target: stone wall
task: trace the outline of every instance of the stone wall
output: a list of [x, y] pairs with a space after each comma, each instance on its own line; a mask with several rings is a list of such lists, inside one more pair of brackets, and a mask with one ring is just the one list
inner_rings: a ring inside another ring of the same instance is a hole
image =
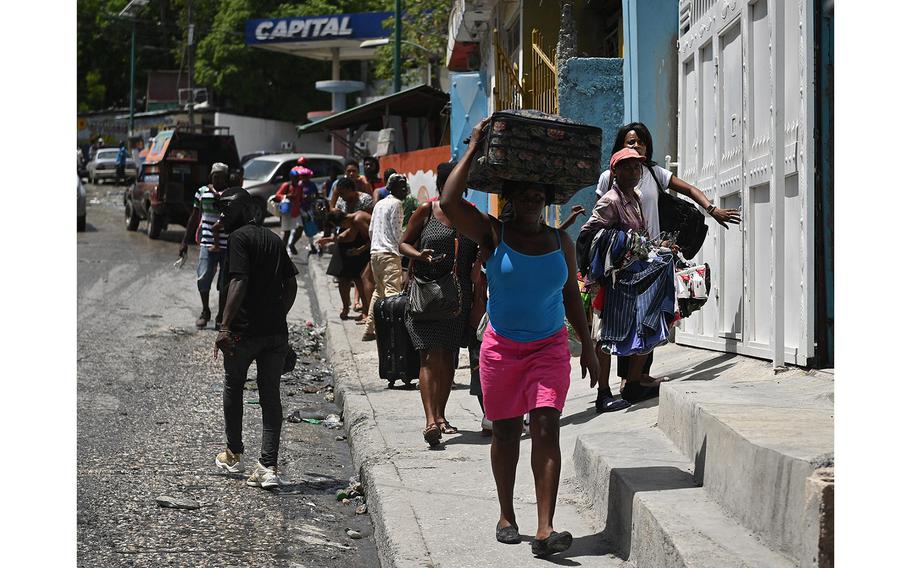
[[[615, 133], [624, 121], [623, 60], [611, 58], [570, 58], [559, 69], [558, 92], [560, 115], [579, 122], [599, 127], [603, 130], [601, 171], [607, 169]], [[595, 185], [578, 192], [568, 204], [561, 206], [560, 218], [565, 219], [573, 205], [582, 204], [589, 215], [596, 200]], [[587, 216], [582, 216], [569, 230], [569, 234], [575, 239]]]

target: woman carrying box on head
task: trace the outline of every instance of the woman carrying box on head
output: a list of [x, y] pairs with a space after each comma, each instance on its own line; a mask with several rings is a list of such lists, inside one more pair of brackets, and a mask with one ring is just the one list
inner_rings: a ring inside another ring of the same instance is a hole
[[480, 360], [484, 408], [493, 425], [491, 460], [501, 512], [495, 531], [498, 542], [513, 544], [520, 542], [513, 504], [513, 494], [524, 414], [529, 412], [532, 447], [531, 463], [535, 481], [538, 518], [531, 552], [537, 556], [545, 556], [568, 549], [572, 541], [571, 533], [554, 531], [553, 523], [561, 465], [559, 438], [559, 420], [568, 392], [570, 376], [570, 356], [565, 319], [578, 331], [582, 344], [582, 374], [599, 375], [598, 361], [590, 335], [577, 284], [574, 245], [568, 235], [541, 222], [543, 208], [555, 198], [554, 188], [536, 183], [504, 182], [502, 196], [512, 204], [512, 217], [504, 222], [481, 212], [461, 199], [470, 166], [489, 119], [474, 127], [467, 150], [447, 181], [439, 203], [457, 229], [493, 253], [487, 262], [489, 324], [484, 335]]

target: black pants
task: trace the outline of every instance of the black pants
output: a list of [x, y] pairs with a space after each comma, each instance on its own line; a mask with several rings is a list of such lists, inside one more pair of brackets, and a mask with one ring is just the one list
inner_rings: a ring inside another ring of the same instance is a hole
[[[621, 378], [627, 378], [629, 371], [630, 357], [618, 356], [617, 376]], [[653, 351], [648, 354], [642, 371], [642, 375], [649, 375], [652, 363], [653, 363]]]
[[242, 431], [244, 403], [244, 384], [250, 366], [255, 359], [257, 365], [257, 379], [259, 402], [261, 408], [263, 421], [261, 455], [259, 462], [266, 467], [277, 466], [278, 449], [283, 418], [279, 384], [288, 347], [288, 336], [284, 334], [260, 337], [241, 337], [232, 355], [224, 358], [225, 379], [223, 400], [227, 446], [233, 453], [243, 453]]

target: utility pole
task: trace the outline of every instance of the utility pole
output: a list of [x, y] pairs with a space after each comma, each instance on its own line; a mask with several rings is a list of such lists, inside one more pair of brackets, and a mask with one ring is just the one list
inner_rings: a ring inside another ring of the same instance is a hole
[[109, 16], [120, 21], [131, 21], [131, 27], [130, 71], [130, 88], [128, 97], [129, 105], [129, 113], [128, 136], [132, 136], [134, 128], [135, 98], [135, 54], [136, 32], [136, 24], [139, 12], [148, 4], [149, 0], [130, 0], [127, 5], [117, 16]]
[[136, 32], [136, 20], [133, 16], [131, 26], [131, 40], [130, 63], [130, 80], [129, 103], [129, 114], [128, 137], [132, 137], [134, 130], [135, 82], [135, 54]]
[[399, 92], [401, 89], [401, 35], [402, 20], [401, 0], [395, 0], [395, 20], [394, 43], [394, 61], [393, 65], [394, 73], [394, 78], [393, 89], [395, 93]]
[[195, 103], [194, 88], [194, 27], [192, 11], [192, 0], [187, 0], [187, 22], [188, 20], [187, 35], [188, 65], [188, 84], [190, 97], [188, 108], [188, 118], [191, 126], [194, 124], [194, 107]]

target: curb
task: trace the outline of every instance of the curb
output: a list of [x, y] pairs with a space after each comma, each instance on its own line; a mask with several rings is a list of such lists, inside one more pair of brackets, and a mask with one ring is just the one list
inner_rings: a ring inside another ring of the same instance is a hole
[[381, 564], [385, 568], [432, 567], [429, 551], [408, 494], [403, 488], [402, 478], [391, 458], [397, 451], [390, 448], [376, 422], [374, 409], [361, 378], [378, 369], [378, 357], [373, 343], [353, 344], [344, 326], [338, 319], [330, 316], [334, 307], [330, 294], [336, 287], [324, 272], [326, 263], [310, 261], [307, 266], [317, 304], [311, 308], [320, 313], [326, 326], [326, 352], [335, 376], [335, 394], [342, 409], [344, 428], [349, 438], [354, 467], [359, 474], [368, 496], [369, 512], [374, 525], [374, 538]]

